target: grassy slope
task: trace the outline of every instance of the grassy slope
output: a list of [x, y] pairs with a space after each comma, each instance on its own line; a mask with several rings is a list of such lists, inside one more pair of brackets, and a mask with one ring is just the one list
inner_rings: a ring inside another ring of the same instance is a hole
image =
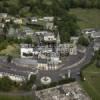
[[75, 8], [77, 9], [72, 9], [71, 8], [70, 13], [76, 15], [79, 20], [78, 23], [81, 28], [81, 29], [86, 28], [100, 28], [100, 10], [98, 9], [87, 9]]
[[34, 100], [33, 97], [29, 96], [31, 97], [27, 96], [8, 96], [0, 95], [0, 100]]
[[14, 45], [8, 45], [7, 48], [1, 51], [0, 50], [0, 55], [11, 55], [15, 57], [18, 57], [19, 55], [19, 46], [16, 44], [12, 44]]
[[86, 81], [82, 82], [81, 83], [84, 89], [85, 89], [92, 99], [93, 100], [100, 100], [100, 69], [98, 68], [96, 68], [95, 63], [93, 64], [88, 67], [88, 68], [84, 70], [84, 75], [86, 79]]

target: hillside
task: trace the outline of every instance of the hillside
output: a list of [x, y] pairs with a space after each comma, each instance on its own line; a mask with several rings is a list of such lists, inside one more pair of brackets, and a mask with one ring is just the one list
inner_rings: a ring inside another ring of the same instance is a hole
[[74, 14], [78, 19], [78, 25], [79, 25], [81, 29], [86, 28], [100, 28], [100, 10], [98, 9], [87, 9], [75, 8], [77, 9], [73, 8], [75, 9], [71, 9], [69, 13]]
[[54, 15], [55, 13], [61, 15], [62, 13], [60, 12], [65, 12], [65, 10], [68, 10], [70, 8], [78, 8], [76, 7], [85, 8], [100, 8], [100, 0], [25, 0], [27, 1], [21, 0], [0, 0], [0, 12], [7, 12], [13, 15], [29, 16], [30, 15]]
[[39, 15], [43, 16], [41, 15], [55, 15], [53, 14], [59, 15], [57, 14], [61, 15], [63, 11], [64, 12], [66, 9], [66, 5], [65, 0], [25, 0], [27, 1], [21, 0], [0, 0], [0, 12], [6, 12], [13, 15], [15, 15], [19, 16], [17, 15], [26, 16]]

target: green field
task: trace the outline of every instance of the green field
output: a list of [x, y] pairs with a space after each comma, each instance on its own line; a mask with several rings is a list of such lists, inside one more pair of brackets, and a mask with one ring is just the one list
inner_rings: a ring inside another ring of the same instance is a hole
[[35, 99], [31, 96], [10, 96], [0, 95], [0, 100], [33, 100]]
[[20, 50], [18, 45], [16, 44], [11, 44], [13, 45], [8, 45], [7, 48], [0, 51], [0, 55], [10, 55], [14, 57], [19, 57], [19, 52]]
[[83, 71], [84, 75], [86, 79], [85, 81], [81, 82], [82, 85], [84, 89], [85, 89], [92, 99], [93, 100], [100, 100], [100, 68], [97, 68], [95, 64], [95, 62], [92, 64], [87, 68]]
[[100, 28], [100, 9], [87, 9], [75, 8], [77, 9], [72, 9], [71, 8], [70, 13], [75, 15], [75, 17], [76, 15], [78, 19], [78, 23], [81, 29], [88, 28]]

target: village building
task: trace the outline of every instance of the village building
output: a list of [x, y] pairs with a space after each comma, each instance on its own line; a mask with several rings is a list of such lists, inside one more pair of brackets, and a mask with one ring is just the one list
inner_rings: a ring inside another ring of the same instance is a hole
[[69, 54], [69, 48], [70, 44], [66, 43], [62, 43], [64, 44], [59, 44], [56, 50], [57, 50], [58, 53], [66, 55], [67, 54]]
[[56, 38], [54, 33], [49, 31], [39, 31], [34, 33], [38, 36], [39, 40], [39, 42], [46, 46], [48, 46], [48, 48], [54, 48], [56, 45]]
[[100, 50], [100, 37], [99, 39], [95, 39], [94, 42], [94, 47], [93, 45], [94, 51], [96, 51]]
[[39, 59], [38, 62], [38, 69], [43, 70], [55, 70], [59, 68], [59, 64], [61, 63], [59, 59], [59, 58], [56, 57], [51, 60], [43, 59]]
[[69, 55], [77, 55], [77, 46], [74, 44], [70, 44], [69, 53]]
[[54, 21], [54, 17], [50, 16], [52, 17], [47, 16], [42, 18], [44, 19], [43, 20], [47, 22], [53, 22]]
[[3, 36], [4, 34], [2, 27], [1, 29], [0, 27], [0, 36]]
[[[33, 68], [34, 70], [35, 71], [37, 67], [37, 60], [25, 58], [15, 58], [13, 61], [13, 63], [17, 65], [18, 66], [20, 66], [28, 68]], [[32, 71], [33, 71], [33, 70], [32, 69]]]
[[44, 39], [43, 37], [44, 42], [51, 42], [56, 41], [56, 39], [54, 35], [54, 33], [50, 32], [46, 33], [48, 34], [44, 34]]
[[48, 68], [47, 60], [45, 59], [39, 59], [38, 62], [38, 67], [37, 68], [41, 70], [47, 70]]
[[34, 33], [32, 29], [28, 27], [23, 27], [22, 30], [23, 34], [25, 34], [27, 36], [32, 36]]
[[95, 29], [91, 28], [92, 29], [86, 29], [82, 30], [82, 33], [86, 36], [93, 38], [93, 39], [100, 38], [100, 30], [99, 29]]
[[5, 18], [9, 15], [6, 13], [0, 13], [0, 19]]
[[79, 37], [71, 37], [70, 40], [71, 43], [77, 44], [79, 39]]
[[91, 34], [91, 36], [93, 39], [97, 39], [100, 38], [100, 30], [97, 31]]
[[33, 56], [32, 51], [33, 53], [33, 49], [31, 44], [21, 44], [21, 47], [20, 52], [21, 58], [32, 58]]
[[16, 30], [12, 27], [10, 27], [8, 31], [8, 32], [7, 36], [11, 37], [15, 36], [14, 37], [18, 36], [16, 34]]
[[82, 30], [82, 34], [86, 36], [91, 36], [91, 34], [96, 32], [97, 31], [93, 28], [87, 28], [89, 29], [84, 29]]
[[11, 21], [11, 19], [12, 18], [8, 17], [6, 18], [5, 19], [6, 24], [7, 23]]
[[31, 22], [32, 24], [33, 22], [33, 24], [38, 22], [38, 18], [36, 17], [32, 17], [30, 18]]
[[12, 81], [21, 82], [25, 81], [30, 79], [31, 75], [33, 75], [33, 73], [32, 72], [28, 73], [17, 71], [4, 69], [2, 68], [0, 68], [0, 78], [6, 77], [5, 76], [10, 78]]
[[77, 45], [72, 43], [62, 43], [64, 44], [59, 44], [59, 46], [57, 46], [56, 51], [57, 53], [58, 51], [58, 55], [60, 53], [62, 55], [77, 55]]
[[48, 30], [53, 30], [54, 28], [54, 23], [52, 22], [48, 22], [45, 24], [45, 28]]
[[22, 18], [16, 18], [12, 21], [16, 24], [23, 24], [23, 22]]
[[4, 28], [5, 24], [4, 23], [0, 23], [0, 28]]

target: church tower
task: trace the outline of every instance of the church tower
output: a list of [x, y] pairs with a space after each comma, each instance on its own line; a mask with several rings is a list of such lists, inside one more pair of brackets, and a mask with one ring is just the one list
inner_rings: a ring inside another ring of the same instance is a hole
[[56, 40], [56, 52], [58, 56], [60, 56], [59, 53], [59, 45], [61, 41], [60, 38], [59, 32], [58, 32]]
[[57, 35], [57, 40], [56, 41], [57, 45], [59, 45], [61, 41], [60, 38], [59, 31]]

